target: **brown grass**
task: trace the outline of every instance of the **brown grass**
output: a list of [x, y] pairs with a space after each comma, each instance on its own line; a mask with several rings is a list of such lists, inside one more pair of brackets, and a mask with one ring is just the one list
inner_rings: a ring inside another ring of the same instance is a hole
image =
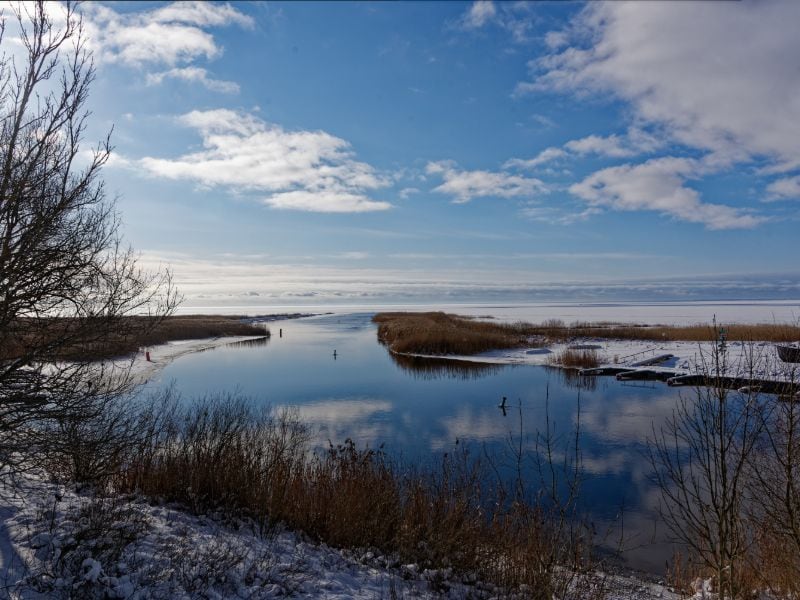
[[[127, 317], [120, 322], [119, 335], [96, 340], [74, 339], [67, 345], [60, 348], [57, 358], [69, 360], [94, 360], [127, 355], [136, 352], [140, 347], [157, 345], [176, 340], [199, 339], [226, 336], [269, 336], [269, 330], [263, 326], [244, 322], [240, 316], [191, 315], [187, 316], [170, 316], [156, 321], [148, 317]], [[36, 344], [40, 347], [48, 344], [48, 338], [57, 339], [73, 328], [71, 322], [60, 318], [34, 320], [22, 320], [14, 325], [19, 332], [16, 346], [3, 348], [0, 359], [14, 358], [24, 353], [26, 343]]]
[[465, 450], [445, 455], [438, 466], [423, 470], [402, 468], [381, 449], [357, 448], [351, 440], [316, 454], [308, 453], [306, 428], [288, 412], [275, 417], [254, 415], [242, 401], [203, 401], [188, 410], [158, 442], [138, 453], [114, 481], [118, 491], [138, 492], [167, 501], [176, 501], [199, 513], [211, 512], [236, 518], [249, 517], [266, 529], [279, 522], [336, 547], [379, 549], [404, 563], [415, 563], [423, 568], [447, 568], [507, 587], [530, 586], [534, 598], [550, 598], [576, 571], [561, 570], [559, 566], [583, 567], [591, 552], [587, 539], [578, 537], [579, 526], [565, 520], [565, 507], [521, 498], [508, 498], [501, 489], [487, 490], [485, 468]]
[[378, 323], [378, 339], [393, 351], [401, 353], [448, 354], [474, 354], [493, 349], [520, 347], [528, 344], [531, 333], [523, 326], [482, 321], [440, 312], [428, 313], [378, 313], [373, 318], [373, 322]]
[[548, 356], [548, 364], [557, 365], [567, 368], [575, 369], [588, 368], [594, 368], [599, 366], [600, 362], [597, 352], [592, 349], [575, 349], [567, 348], [558, 354]]
[[[474, 354], [490, 350], [520, 347], [528, 345], [567, 341], [576, 338], [615, 339], [627, 339], [657, 341], [714, 341], [718, 333], [709, 323], [686, 326], [642, 325], [605, 322], [596, 323], [576, 322], [568, 325], [555, 318], [539, 324], [523, 323], [506, 324], [479, 320], [441, 312], [419, 313], [377, 313], [372, 320], [378, 324], [378, 338], [394, 352], [429, 354]], [[800, 339], [800, 326], [783, 324], [757, 324], [753, 325], [724, 325], [728, 341], [761, 341], [786, 342]]]

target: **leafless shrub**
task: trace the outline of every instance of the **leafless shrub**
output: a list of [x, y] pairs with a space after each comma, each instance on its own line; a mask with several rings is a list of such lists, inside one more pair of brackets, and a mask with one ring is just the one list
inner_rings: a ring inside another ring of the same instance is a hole
[[50, 433], [53, 437], [43, 464], [48, 472], [60, 481], [71, 482], [80, 486], [91, 485], [99, 489], [107, 489], [111, 479], [134, 461], [141, 461], [160, 445], [173, 428], [178, 399], [171, 387], [146, 397], [120, 396], [103, 403], [102, 409], [88, 416], [76, 417], [69, 415], [59, 419], [49, 428], [44, 428], [45, 434]]
[[712, 383], [710, 387], [698, 388], [690, 397], [681, 397], [672, 416], [659, 432], [655, 432], [650, 458], [662, 496], [662, 518], [672, 533], [713, 578], [716, 591], [730, 598], [737, 598], [747, 587], [748, 572], [746, 560], [754, 539], [746, 518], [747, 468], [763, 430], [763, 410], [756, 394], [732, 392], [722, 385], [722, 376], [728, 369], [725, 346], [715, 346], [712, 355], [706, 358], [707, 375]]
[[764, 397], [763, 424], [763, 435], [759, 445], [751, 458], [748, 483], [748, 517], [757, 533], [752, 554], [752, 568], [766, 585], [787, 594], [797, 594], [800, 590], [800, 405], [793, 396], [798, 387], [798, 370], [790, 367], [787, 374], [790, 382], [787, 387], [788, 395], [784, 397]]

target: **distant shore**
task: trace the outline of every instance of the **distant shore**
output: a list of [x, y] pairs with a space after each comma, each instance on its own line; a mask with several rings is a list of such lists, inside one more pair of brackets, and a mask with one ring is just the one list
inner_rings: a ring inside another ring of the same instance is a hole
[[[235, 320], [251, 327], [256, 333], [252, 335], [226, 335], [212, 336], [196, 339], [175, 338], [150, 346], [143, 346], [135, 354], [130, 365], [131, 372], [140, 382], [145, 382], [176, 359], [186, 355], [241, 342], [252, 341], [270, 338], [269, 330], [260, 329], [258, 325], [266, 323], [317, 316], [319, 313], [282, 313], [247, 317], [215, 316], [207, 317], [211, 319]], [[117, 362], [124, 363], [127, 359], [123, 359]]]
[[523, 364], [585, 369], [586, 373], [597, 375], [600, 367], [605, 375], [618, 375], [613, 371], [627, 371], [618, 378], [667, 380], [674, 377], [702, 375], [711, 372], [714, 359], [722, 362], [719, 375], [738, 379], [744, 375], [748, 380], [767, 382], [796, 382], [800, 365], [781, 362], [774, 344], [800, 340], [800, 328], [796, 325], [763, 324], [722, 326], [709, 324], [675, 327], [609, 323], [573, 323], [569, 325], [555, 319], [540, 324], [522, 323], [502, 323], [442, 313], [377, 313], [373, 319], [378, 325], [378, 339], [393, 353], [406, 356], [488, 364]]

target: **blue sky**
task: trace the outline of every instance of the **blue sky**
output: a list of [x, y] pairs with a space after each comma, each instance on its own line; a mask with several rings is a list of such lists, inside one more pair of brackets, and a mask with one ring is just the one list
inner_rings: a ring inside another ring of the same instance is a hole
[[126, 236], [147, 265], [170, 264], [188, 304], [288, 304], [307, 302], [453, 301], [570, 299], [799, 298], [800, 274], [796, 261], [800, 174], [799, 2], [766, 3], [466, 3], [450, 2], [312, 3], [86, 3], [82, 8], [98, 72], [90, 101], [93, 116], [87, 142], [98, 139], [113, 125], [114, 156], [103, 173], [110, 193], [117, 196]]

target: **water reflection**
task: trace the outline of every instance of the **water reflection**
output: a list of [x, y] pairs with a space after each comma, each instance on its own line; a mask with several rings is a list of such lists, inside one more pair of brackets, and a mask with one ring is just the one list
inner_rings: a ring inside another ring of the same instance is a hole
[[311, 432], [313, 445], [318, 448], [325, 448], [329, 443], [338, 444], [349, 438], [355, 441], [360, 446], [378, 447], [387, 439], [389, 432], [388, 416], [393, 410], [393, 404], [387, 400], [370, 398], [331, 398], [329, 399], [293, 407], [302, 421], [314, 425]]
[[[637, 545], [650, 540], [659, 499], [646, 456], [648, 438], [671, 414], [681, 391], [665, 387], [637, 387], [606, 377], [586, 378], [574, 371], [521, 365], [502, 365], [391, 355], [376, 342], [376, 329], [367, 315], [329, 315], [280, 323], [284, 336], [186, 356], [168, 366], [152, 384], [173, 382], [186, 399], [235, 388], [243, 395], [276, 407], [294, 407], [312, 428], [316, 447], [338, 444], [351, 437], [359, 446], [385, 446], [388, 452], [416, 464], [438, 459], [442, 452], [450, 451], [456, 442], [496, 457], [508, 452], [510, 440], [522, 437], [525, 451], [535, 451], [536, 433], [552, 427], [559, 439], [556, 461], [567, 459], [564, 443], [574, 439], [575, 426], [580, 425], [580, 448], [586, 480], [583, 485], [584, 504], [595, 524], [613, 523], [623, 505], [625, 509], [625, 535]], [[671, 553], [669, 548], [654, 546], [632, 553], [631, 565], [659, 571]], [[507, 398], [506, 415], [498, 406]], [[339, 358], [331, 358], [335, 348]]]
[[597, 389], [599, 378], [594, 376], [589, 376], [581, 375], [579, 370], [573, 369], [564, 369], [557, 367], [543, 367], [556, 374], [568, 388], [579, 390], [593, 391]]
[[410, 374], [416, 379], [424, 380], [447, 379], [473, 380], [496, 374], [504, 367], [503, 365], [480, 363], [467, 361], [444, 359], [436, 359], [390, 353], [393, 362], [404, 371]]
[[267, 346], [271, 339], [270, 335], [257, 338], [253, 339], [234, 342], [225, 345], [225, 347], [230, 348], [251, 348]]

